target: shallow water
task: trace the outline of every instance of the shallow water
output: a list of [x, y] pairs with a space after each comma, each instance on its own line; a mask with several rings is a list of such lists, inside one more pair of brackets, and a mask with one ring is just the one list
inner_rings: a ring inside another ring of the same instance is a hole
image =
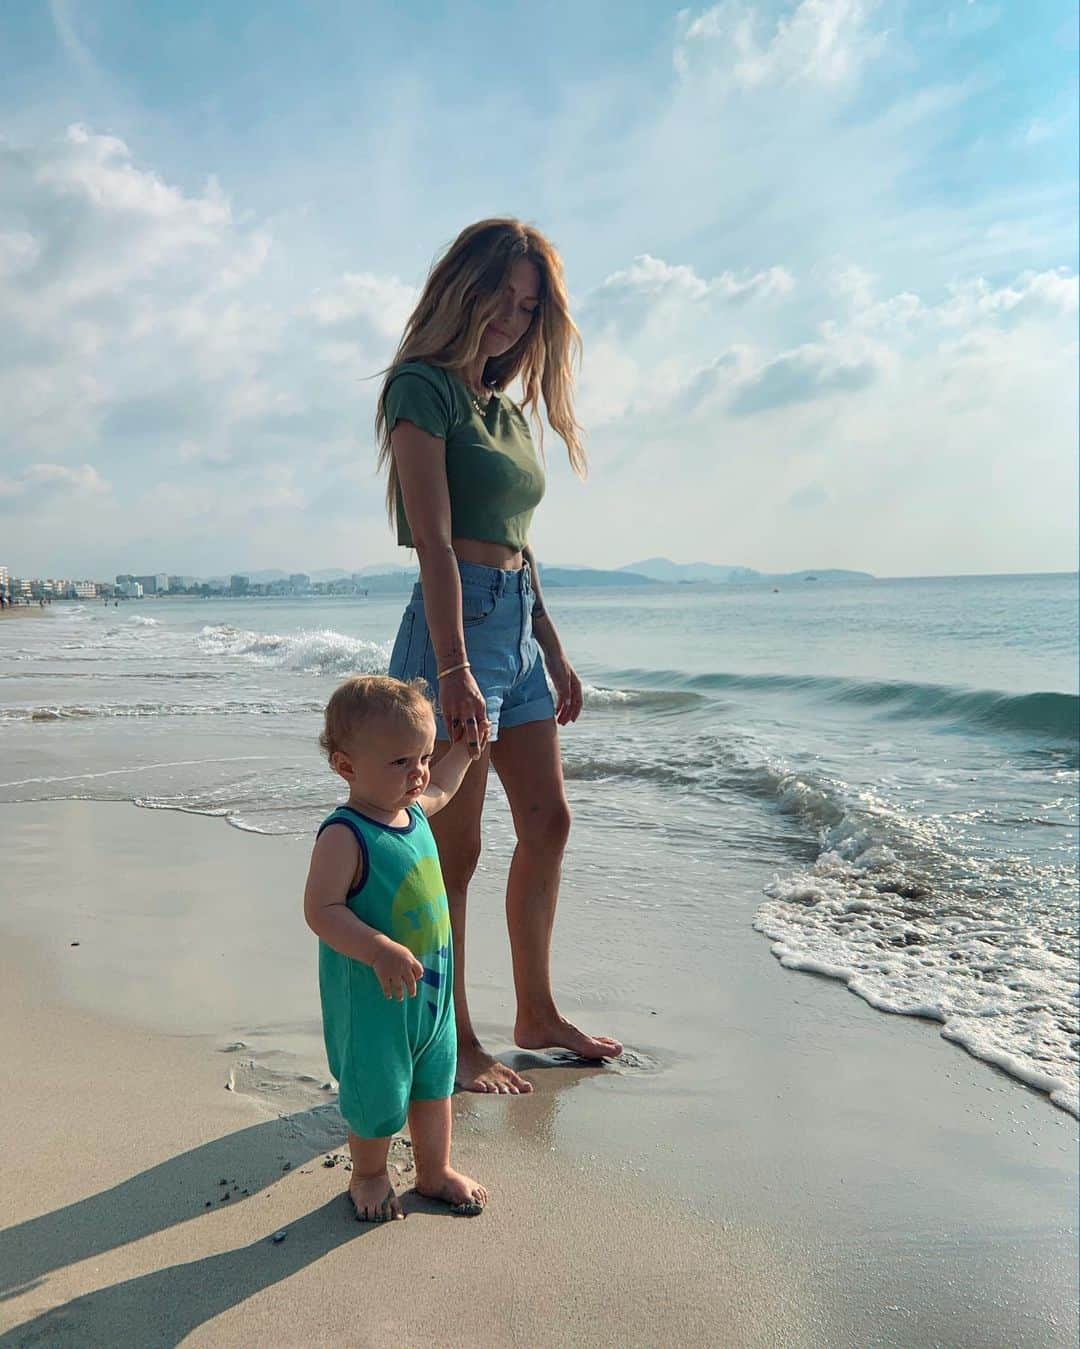
[[[565, 642], [587, 683], [585, 715], [562, 738], [576, 825], [566, 882], [610, 922], [632, 910], [646, 942], [709, 948], [725, 896], [753, 889], [761, 897], [755, 922], [785, 965], [839, 978], [875, 1008], [934, 1019], [947, 1037], [1077, 1113], [1076, 845], [1077, 835], [1077, 581], [1075, 575], [712, 588], [697, 586], [548, 593]], [[337, 679], [354, 670], [384, 670], [404, 597], [308, 601], [172, 600], [60, 607], [45, 620], [0, 624], [0, 801], [76, 798], [134, 800], [144, 807], [221, 815], [238, 829], [307, 835], [334, 803], [336, 787], [315, 747], [321, 707]], [[502, 857], [511, 842], [507, 811], [493, 786], [488, 850]], [[596, 960], [598, 987], [626, 977]]]

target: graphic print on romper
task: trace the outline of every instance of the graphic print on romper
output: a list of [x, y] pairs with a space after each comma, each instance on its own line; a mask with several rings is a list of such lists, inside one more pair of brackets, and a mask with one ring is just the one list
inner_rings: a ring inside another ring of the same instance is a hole
[[433, 1018], [438, 1016], [440, 991], [444, 986], [444, 973], [449, 952], [450, 930], [448, 903], [438, 858], [430, 855], [418, 859], [403, 879], [394, 897], [391, 908], [391, 923], [393, 939], [408, 948], [424, 966], [422, 986], [417, 989], [418, 997], [423, 991], [426, 1006]]

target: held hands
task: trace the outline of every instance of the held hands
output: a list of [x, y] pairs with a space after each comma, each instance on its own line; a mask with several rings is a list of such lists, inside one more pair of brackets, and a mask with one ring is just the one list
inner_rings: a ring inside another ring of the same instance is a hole
[[417, 982], [423, 977], [424, 967], [404, 945], [391, 941], [382, 947], [372, 963], [372, 967], [387, 998], [403, 1001], [406, 996], [416, 996]]
[[439, 682], [440, 709], [449, 732], [452, 744], [464, 741], [471, 760], [478, 760], [486, 747], [491, 729], [484, 698], [469, 668], [446, 674]]

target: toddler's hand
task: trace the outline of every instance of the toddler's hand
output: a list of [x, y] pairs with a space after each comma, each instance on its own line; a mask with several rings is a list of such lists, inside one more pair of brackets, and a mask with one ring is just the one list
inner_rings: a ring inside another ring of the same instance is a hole
[[406, 994], [410, 997], [415, 996], [418, 981], [423, 977], [423, 966], [407, 948], [397, 943], [392, 943], [380, 951], [372, 966], [387, 999], [404, 1000]]

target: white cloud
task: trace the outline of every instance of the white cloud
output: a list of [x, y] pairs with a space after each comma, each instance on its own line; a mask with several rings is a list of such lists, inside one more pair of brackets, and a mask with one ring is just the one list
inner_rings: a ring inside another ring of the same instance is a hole
[[[728, 270], [707, 279], [686, 264], [672, 264], [648, 254], [641, 254], [585, 295], [578, 312], [588, 350], [611, 335], [620, 348], [617, 362], [610, 342], [605, 352], [609, 377], [624, 382], [613, 366], [625, 373], [627, 361], [640, 367], [639, 388], [631, 403], [638, 408], [655, 404], [684, 380], [688, 356], [702, 342], [714, 349], [719, 340], [725, 346], [744, 340], [748, 330], [774, 322], [796, 283], [787, 269], [777, 264], [753, 273]], [[614, 403], [609, 395], [602, 400], [608, 416]], [[589, 375], [590, 395], [596, 381]]]
[[218, 229], [232, 221], [230, 208], [214, 178], [208, 180], [203, 197], [189, 197], [177, 188], [166, 184], [156, 173], [135, 167], [128, 145], [119, 138], [92, 132], [88, 127], [77, 124], [70, 127], [63, 142], [35, 172], [36, 182], [53, 189], [55, 195], [81, 197], [112, 216], [127, 215], [171, 221], [178, 237], [201, 243], [213, 243]]
[[648, 254], [642, 254], [635, 258], [629, 267], [614, 272], [602, 282], [597, 294], [600, 298], [621, 292], [632, 292], [655, 296], [671, 296], [695, 302], [714, 297], [731, 302], [786, 294], [794, 287], [794, 279], [782, 266], [775, 266], [741, 279], [729, 270], [709, 280], [699, 277], [691, 266], [669, 264]]
[[[1024, 570], [1051, 556], [1063, 567], [1075, 551], [1076, 274], [1063, 269], [1024, 274], [1003, 285], [975, 279], [933, 299], [906, 290], [889, 295], [862, 266], [832, 268], [816, 298], [818, 321], [814, 339], [792, 347], [769, 339], [727, 345], [704, 361], [684, 342], [679, 377], [664, 384], [654, 373], [671, 368], [672, 353], [641, 339], [657, 332], [648, 320], [625, 333], [616, 322], [607, 326], [602, 344], [587, 343], [583, 384], [594, 470], [586, 493], [556, 471], [550, 508], [567, 537], [588, 537], [588, 523], [601, 499], [603, 514], [673, 554], [680, 539], [710, 540], [713, 559], [767, 567], [863, 566], [887, 575], [924, 570]], [[679, 521], [660, 543], [656, 522]], [[537, 546], [552, 549], [539, 520]], [[610, 561], [631, 560], [607, 546]]]
[[37, 240], [29, 232], [16, 230], [0, 233], [0, 278], [17, 276], [30, 270], [37, 262], [40, 255], [40, 247]]
[[770, 31], [757, 6], [736, 0], [725, 0], [693, 18], [689, 10], [681, 11], [675, 55], [676, 70], [685, 77], [706, 63], [715, 77], [741, 88], [801, 82], [822, 85], [837, 85], [857, 75], [865, 64], [881, 52], [886, 34], [868, 31], [867, 17], [875, 6], [872, 0], [802, 0], [777, 20]]
[[[237, 214], [215, 181], [194, 192], [166, 181], [116, 136], [100, 136], [80, 124], [59, 140], [18, 145], [0, 139], [0, 422], [7, 477], [5, 547], [50, 566], [58, 548], [117, 570], [117, 549], [152, 516], [156, 524], [142, 544], [196, 570], [206, 547], [217, 548], [220, 566], [248, 563], [247, 539], [258, 536], [273, 545], [254, 517], [277, 519], [283, 539], [312, 531], [309, 496], [290, 476], [299, 462], [315, 477], [368, 453], [375, 386], [362, 380], [384, 364], [392, 347], [387, 335], [413, 293], [399, 281], [372, 273], [349, 274], [334, 322], [321, 322], [313, 312], [313, 293], [294, 281], [267, 222]], [[228, 524], [214, 540], [192, 525], [201, 509], [220, 498], [230, 504], [207, 515]], [[62, 506], [75, 493], [96, 498], [93, 528]], [[115, 484], [112, 500], [81, 467], [90, 456]], [[320, 350], [330, 333], [339, 350], [350, 345], [349, 361], [328, 364]], [[159, 491], [180, 469], [173, 495]], [[296, 527], [280, 523], [287, 510], [296, 514]]]
[[[520, 110], [520, 168], [507, 167], [498, 190], [563, 242], [587, 346], [578, 397], [594, 470], [587, 489], [571, 479], [556, 439], [547, 437], [551, 494], [535, 524], [545, 557], [606, 564], [649, 552], [674, 552], [690, 536], [717, 560], [769, 567], [844, 564], [884, 571], [1002, 569], [1074, 558], [1076, 273], [1054, 265], [1073, 256], [1074, 200], [1055, 185], [954, 182], [947, 197], [932, 191], [988, 77], [924, 83], [919, 50], [884, 33], [903, 8], [845, 0], [770, 5], [730, 2], [681, 16], [678, 77], [642, 96], [639, 73], [612, 71], [580, 92], [563, 83], [542, 121]], [[374, 469], [372, 376], [389, 359], [436, 241], [453, 236], [463, 209], [489, 210], [491, 183], [477, 196], [469, 172], [451, 174], [429, 212], [430, 119], [443, 105], [417, 83], [371, 128], [363, 178], [394, 185], [365, 215], [335, 187], [333, 204], [309, 197], [313, 180], [342, 182], [340, 158], [267, 183], [254, 200], [289, 199], [289, 212], [258, 219], [230, 173], [227, 194], [206, 171], [160, 173], [152, 143], [75, 128], [62, 142], [0, 145], [0, 418], [12, 482], [40, 463], [74, 473], [89, 459], [113, 485], [111, 494], [40, 481], [5, 518], [5, 545], [55, 571], [71, 538], [70, 571], [109, 557], [108, 570], [220, 571], [267, 565], [355, 565], [392, 555]], [[399, 240], [402, 202], [427, 223], [416, 239]], [[363, 240], [343, 236], [362, 217]]]
[[29, 465], [16, 477], [0, 479], [0, 508], [35, 506], [44, 503], [57, 496], [102, 496], [112, 490], [93, 465], [86, 463], [74, 466], [43, 462]]
[[1077, 275], [1064, 267], [1038, 273], [1028, 271], [1011, 284], [994, 287], [979, 277], [954, 287], [952, 298], [940, 311], [941, 322], [951, 326], [969, 326], [982, 318], [1021, 319], [1040, 315], [1068, 317], [1077, 313], [1080, 294]]
[[311, 306], [311, 311], [318, 322], [325, 325], [340, 325], [360, 318], [378, 334], [389, 339], [399, 338], [405, 323], [419, 297], [419, 291], [395, 277], [384, 277], [369, 273], [345, 273], [335, 288], [317, 294]]
[[836, 354], [822, 344], [806, 344], [801, 347], [778, 355], [740, 384], [727, 407], [733, 415], [747, 415], [832, 396], [852, 394], [864, 390], [874, 382], [879, 373], [877, 365], [870, 356], [852, 360], [837, 359]]

